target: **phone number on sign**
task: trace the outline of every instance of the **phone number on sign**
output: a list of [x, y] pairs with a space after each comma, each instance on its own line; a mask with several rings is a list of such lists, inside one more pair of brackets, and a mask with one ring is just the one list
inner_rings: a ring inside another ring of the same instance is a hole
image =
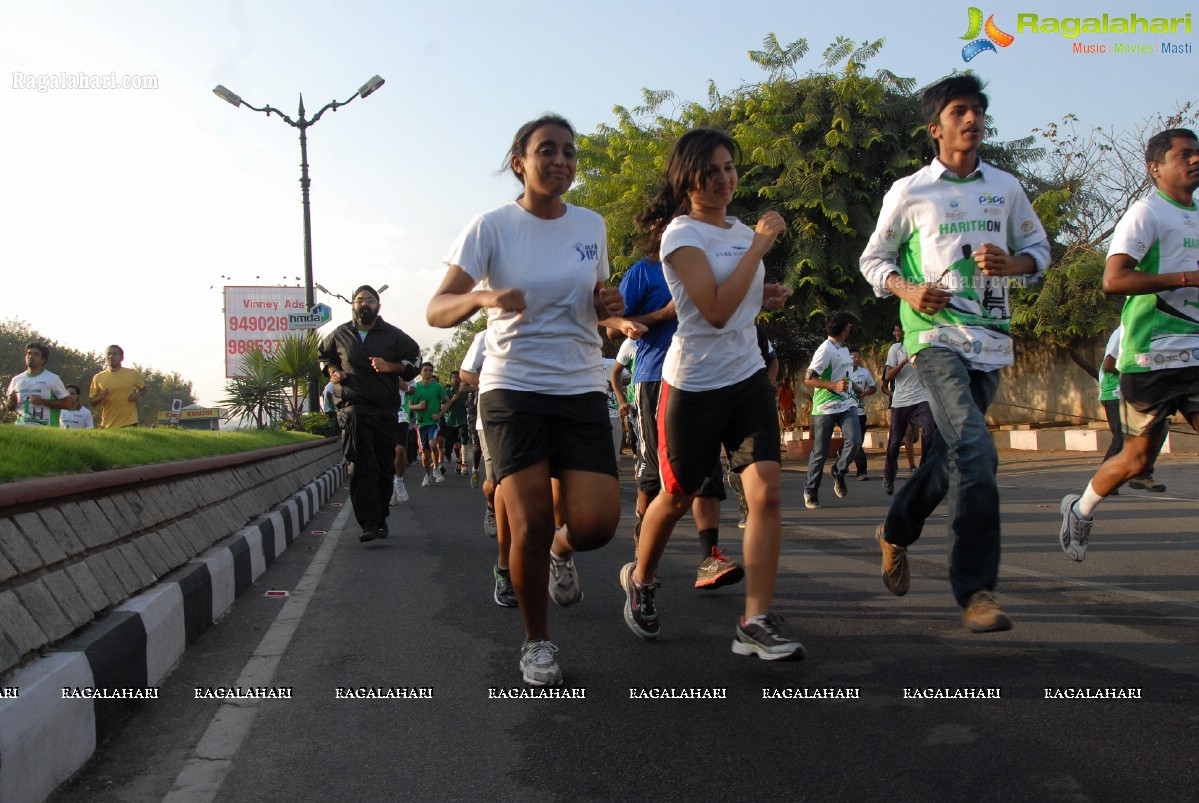
[[243, 355], [250, 351], [257, 349], [268, 355], [273, 353], [281, 348], [281, 341], [268, 339], [260, 340], [256, 339], [252, 340], [233, 339], [227, 341], [227, 353], [230, 355]]
[[289, 327], [288, 317], [284, 316], [230, 316], [228, 320], [228, 327], [230, 332], [243, 331], [261, 331], [266, 332], [287, 331]]

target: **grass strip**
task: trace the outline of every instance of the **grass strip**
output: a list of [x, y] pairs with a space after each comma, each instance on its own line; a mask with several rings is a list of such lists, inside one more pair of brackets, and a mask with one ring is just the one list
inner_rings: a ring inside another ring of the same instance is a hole
[[127, 428], [116, 430], [72, 430], [27, 426], [0, 426], [0, 482], [89, 472], [222, 455], [301, 443], [320, 438], [306, 433], [274, 430], [218, 431], [200, 431], [169, 428]]

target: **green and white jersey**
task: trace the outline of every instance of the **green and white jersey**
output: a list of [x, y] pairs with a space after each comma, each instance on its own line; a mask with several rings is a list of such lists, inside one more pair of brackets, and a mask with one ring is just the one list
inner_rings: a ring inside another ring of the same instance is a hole
[[[974, 172], [961, 179], [935, 158], [931, 165], [895, 183], [885, 196], [876, 229], [860, 259], [860, 269], [880, 298], [891, 294], [884, 287], [890, 273], [899, 272], [907, 281], [936, 283], [955, 292], [948, 306], [931, 317], [901, 304], [901, 320], [905, 333], [904, 347], [912, 356], [929, 347], [945, 347], [959, 352], [970, 369], [990, 371], [1012, 364], [1009, 281], [1036, 281], [1050, 260], [1047, 236], [1017, 178], [980, 160]], [[978, 270], [972, 253], [986, 243], [999, 246], [1011, 253], [1029, 253], [1037, 267], [1036, 275], [1016, 277], [987, 277]]]
[[64, 399], [69, 395], [60, 378], [50, 371], [42, 370], [38, 375], [32, 376], [26, 371], [13, 377], [10, 382], [7, 391], [8, 397], [16, 393], [17, 399], [16, 418], [15, 425], [37, 425], [58, 428], [60, 413], [58, 409], [32, 403], [31, 397], [38, 397], [55, 401]]
[[[1131, 296], [1126, 300], [1121, 317], [1124, 332], [1117, 367], [1121, 373], [1142, 372], [1199, 365], [1199, 288], [1192, 286], [1161, 291], [1157, 293]], [[1136, 202], [1117, 224], [1108, 255], [1121, 254], [1128, 255], [1137, 261], [1136, 270], [1153, 274], [1162, 274], [1195, 270], [1199, 261], [1199, 208], [1193, 203], [1184, 207], [1155, 190], [1151, 195]]]
[[[809, 366], [809, 375], [815, 374], [818, 379], [830, 382], [836, 382], [843, 378], [849, 377], [853, 369], [851, 353], [846, 346], [831, 339], [826, 339], [817, 349]], [[850, 389], [842, 393], [823, 388], [815, 388], [813, 394], [813, 414], [818, 415], [835, 414], [856, 408], [856, 398]]]
[[1120, 396], [1119, 385], [1119, 372], [1109, 373], [1103, 369], [1102, 364], [1108, 355], [1118, 364], [1120, 353], [1120, 344], [1123, 334], [1123, 327], [1119, 326], [1111, 334], [1104, 350], [1103, 358], [1098, 372], [1099, 386], [1098, 401], [1105, 401], [1118, 400]]

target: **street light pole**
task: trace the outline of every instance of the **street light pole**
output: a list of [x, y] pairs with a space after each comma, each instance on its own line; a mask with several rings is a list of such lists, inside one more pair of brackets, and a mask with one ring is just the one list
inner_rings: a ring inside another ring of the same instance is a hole
[[[332, 101], [324, 106], [310, 119], [306, 118], [302, 94], [299, 99], [298, 119], [294, 120], [277, 109], [270, 106], [259, 108], [247, 103], [239, 96], [220, 84], [213, 89], [214, 94], [237, 108], [243, 105], [252, 110], [265, 113], [268, 117], [274, 114], [287, 124], [299, 130], [301, 157], [301, 175], [300, 182], [302, 194], [305, 296], [306, 309], [310, 312], [315, 304], [311, 238], [310, 191], [307, 151], [307, 129], [316, 123], [326, 111], [334, 111], [360, 97], [365, 98], [380, 88], [385, 80], [376, 74], [369, 80], [352, 96], [344, 102]], [[316, 382], [310, 380], [308, 398], [310, 411], [317, 411], [319, 395]]]

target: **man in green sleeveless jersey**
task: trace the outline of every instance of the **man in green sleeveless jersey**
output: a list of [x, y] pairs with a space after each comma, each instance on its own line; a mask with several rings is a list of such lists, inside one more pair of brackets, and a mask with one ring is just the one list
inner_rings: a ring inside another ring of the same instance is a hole
[[1122, 483], [1141, 474], [1156, 455], [1157, 441], [1174, 413], [1180, 412], [1199, 430], [1199, 230], [1199, 210], [1193, 197], [1199, 186], [1199, 141], [1190, 129], [1170, 129], [1152, 136], [1147, 143], [1145, 158], [1155, 190], [1132, 206], [1117, 225], [1108, 254], [1103, 277], [1103, 291], [1128, 296], [1121, 314], [1123, 331], [1117, 363], [1125, 439], [1121, 452], [1102, 464], [1082, 494], [1069, 494], [1062, 499], [1059, 543], [1068, 556], [1077, 562], [1085, 558], [1095, 507]]

